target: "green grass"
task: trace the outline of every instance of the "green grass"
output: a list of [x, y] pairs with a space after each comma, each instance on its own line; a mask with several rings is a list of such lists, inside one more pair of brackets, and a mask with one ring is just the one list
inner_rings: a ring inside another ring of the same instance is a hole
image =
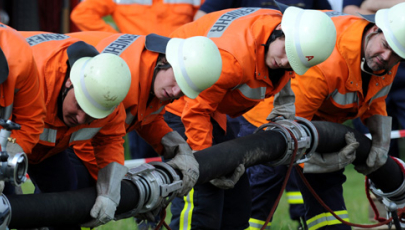
[[[356, 172], [350, 164], [345, 171], [347, 177], [347, 181], [344, 185], [344, 196], [346, 201], [346, 205], [349, 213], [349, 217], [351, 222], [362, 224], [371, 223], [369, 220], [369, 205], [365, 194], [364, 183], [364, 176]], [[297, 229], [298, 224], [289, 219], [288, 206], [285, 196], [283, 196], [277, 209], [272, 224], [272, 229]], [[132, 217], [125, 220], [113, 221], [101, 227], [94, 228], [98, 230], [111, 230], [115, 229], [126, 230], [134, 230], [138, 229]], [[33, 193], [33, 186], [29, 181], [22, 185], [24, 193]], [[166, 223], [169, 223], [171, 218], [170, 209], [168, 208], [167, 212]]]

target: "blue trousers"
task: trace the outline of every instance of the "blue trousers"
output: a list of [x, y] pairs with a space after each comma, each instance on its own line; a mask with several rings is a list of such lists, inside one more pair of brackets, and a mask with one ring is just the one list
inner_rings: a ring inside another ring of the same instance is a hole
[[130, 151], [131, 159], [141, 159], [146, 158], [157, 157], [159, 156], [155, 151], [145, 140], [141, 138], [135, 130], [128, 133], [128, 138]]
[[[185, 229], [189, 227], [192, 229], [212, 229], [231, 230], [245, 229], [249, 227], [248, 221], [250, 216], [250, 189], [247, 176], [244, 173], [233, 189], [223, 190], [216, 187], [209, 183], [200, 184], [195, 186], [189, 194], [183, 198], [176, 197], [172, 202], [171, 208], [172, 218], [170, 225], [170, 229]], [[233, 139], [235, 136], [229, 125], [226, 134], [215, 121], [211, 120], [213, 127], [213, 144], [219, 143]], [[167, 112], [164, 116], [165, 120], [172, 129], [176, 131], [186, 139], [184, 126], [179, 116]], [[191, 221], [187, 218], [191, 216]]]
[[[247, 171], [251, 188], [252, 196], [252, 213], [251, 218], [258, 220], [265, 221], [270, 213], [271, 210], [275, 203], [281, 189], [288, 167], [286, 166], [282, 166], [272, 167], [264, 165], [257, 165], [248, 168]], [[305, 211], [302, 202], [302, 198], [298, 201], [291, 201], [289, 209], [290, 219], [299, 221], [302, 216], [303, 218]], [[240, 130], [238, 135], [239, 137], [251, 135], [257, 128], [242, 117], [239, 117]], [[296, 182], [297, 178], [296, 171], [292, 169], [286, 188], [287, 194], [292, 193], [299, 193], [299, 188]]]

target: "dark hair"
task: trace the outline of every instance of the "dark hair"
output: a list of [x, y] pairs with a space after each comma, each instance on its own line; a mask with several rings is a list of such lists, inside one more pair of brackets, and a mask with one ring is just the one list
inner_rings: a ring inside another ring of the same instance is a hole
[[277, 39], [277, 38], [285, 36], [282, 30], [273, 30], [273, 31], [270, 35], [267, 41], [266, 40], [266, 44], [262, 44], [265, 48], [265, 54], [267, 54], [270, 44], [271, 43]]
[[[272, 69], [268, 68], [269, 73], [269, 77], [273, 83], [273, 84], [277, 84], [282, 77], [285, 73], [285, 71], [294, 71], [291, 69]], [[273, 31], [270, 35], [266, 43], [267, 44], [262, 44], [265, 48], [265, 55], [264, 60], [266, 57], [267, 53], [269, 49], [270, 44], [278, 38], [285, 36], [284, 32], [281, 30], [273, 30]]]

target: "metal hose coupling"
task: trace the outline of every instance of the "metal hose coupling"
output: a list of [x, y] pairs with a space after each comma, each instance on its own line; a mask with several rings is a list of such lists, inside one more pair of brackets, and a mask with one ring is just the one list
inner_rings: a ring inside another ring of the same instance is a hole
[[7, 149], [7, 145], [9, 144], [15, 143], [15, 139], [10, 137], [12, 131], [17, 130], [21, 128], [21, 126], [9, 120], [0, 119], [0, 124], [3, 128], [0, 131], [0, 144], [1, 148], [0, 157], [0, 180], [3, 181], [12, 183], [14, 185], [19, 186], [27, 180], [26, 176], [28, 168], [28, 160], [27, 155], [23, 152], [14, 153], [10, 153]]
[[146, 163], [134, 168], [130, 169], [124, 178], [124, 180], [129, 180], [136, 186], [139, 192], [139, 201], [136, 207], [130, 211], [117, 215], [116, 220], [127, 218], [140, 213], [146, 213], [167, 205], [175, 198], [182, 187], [182, 181], [179, 176], [171, 166], [163, 162], [149, 162], [151, 163]]
[[[268, 163], [269, 166], [288, 165], [290, 162], [295, 148], [297, 148], [297, 152], [294, 161], [297, 163], [303, 156], [307, 150], [307, 149], [311, 147], [311, 139], [313, 139], [312, 134], [310, 130], [311, 128], [306, 127], [304, 128], [302, 124], [306, 122], [300, 120], [304, 118], [300, 118], [296, 121], [286, 119], [279, 117], [272, 122], [265, 124], [261, 126], [256, 129], [255, 133], [261, 130], [270, 131], [276, 131], [282, 134], [285, 139], [287, 144], [287, 148], [282, 158]], [[297, 145], [296, 147], [293, 137], [297, 140]]]

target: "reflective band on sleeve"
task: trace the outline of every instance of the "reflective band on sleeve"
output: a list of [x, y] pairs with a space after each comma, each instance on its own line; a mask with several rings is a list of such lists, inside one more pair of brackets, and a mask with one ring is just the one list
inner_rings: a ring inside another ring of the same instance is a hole
[[390, 85], [386, 86], [383, 88], [371, 98], [369, 104], [371, 104], [373, 100], [377, 99], [381, 97], [387, 96], [389, 92], [392, 85], [391, 83]]
[[133, 120], [134, 120], [135, 116], [134, 117], [130, 111], [129, 110], [126, 114], [126, 118], [125, 123], [129, 125], [132, 124]]
[[163, 110], [165, 106], [161, 106], [158, 110], [151, 113], [152, 114], [158, 114]]
[[40, 135], [40, 140], [52, 143], [56, 143], [57, 131], [58, 130], [54, 129], [44, 128], [43, 132]]
[[384, 13], [384, 18], [383, 23], [386, 29], [383, 31], [385, 36], [388, 36], [390, 39], [401, 52], [401, 53], [405, 53], [405, 49], [397, 39], [394, 34], [393, 34], [391, 26], [390, 28], [389, 18], [389, 14], [388, 16], [389, 11], [387, 10], [385, 10]]
[[70, 142], [77, 141], [89, 140], [93, 138], [101, 129], [102, 128], [84, 128], [72, 133], [70, 140]]
[[12, 113], [13, 106], [13, 102], [11, 105], [5, 107], [1, 107], [0, 105], [0, 118], [2, 118], [6, 120], [8, 120], [10, 117]]
[[101, 110], [106, 111], [108, 111], [111, 110], [103, 106], [94, 100], [89, 93], [87, 89], [86, 85], [84, 81], [84, 71], [86, 66], [91, 59], [87, 59], [83, 65], [80, 72], [80, 82], [82, 91], [84, 94], [86, 98], [92, 105]]
[[184, 39], [180, 41], [180, 44], [178, 52], [178, 59], [179, 67], [183, 76], [183, 77], [187, 83], [189, 87], [193, 89], [194, 91], [198, 92], [202, 92], [191, 80], [185, 68], [183, 56], [183, 52], [184, 44], [185, 40]]
[[349, 92], [345, 94], [340, 94], [336, 88], [335, 91], [330, 94], [329, 97], [331, 97], [337, 104], [342, 105], [346, 105], [354, 103], [357, 103], [358, 105], [359, 99], [356, 92]]
[[259, 10], [261, 8], [238, 8], [238, 9], [224, 13], [222, 16], [220, 16], [208, 32], [207, 37], [221, 37], [222, 35], [229, 26], [233, 21], [239, 18], [253, 13]]
[[62, 34], [44, 33], [45, 34], [40, 34], [34, 35], [30, 37], [26, 38], [26, 40], [30, 46], [34, 46], [44, 42], [59, 40], [64, 40], [70, 37], [67, 35]]
[[260, 100], [265, 98], [266, 88], [267, 87], [251, 88], [246, 84], [244, 84], [242, 85], [237, 87], [242, 94], [243, 95], [247, 98], [256, 100]]

